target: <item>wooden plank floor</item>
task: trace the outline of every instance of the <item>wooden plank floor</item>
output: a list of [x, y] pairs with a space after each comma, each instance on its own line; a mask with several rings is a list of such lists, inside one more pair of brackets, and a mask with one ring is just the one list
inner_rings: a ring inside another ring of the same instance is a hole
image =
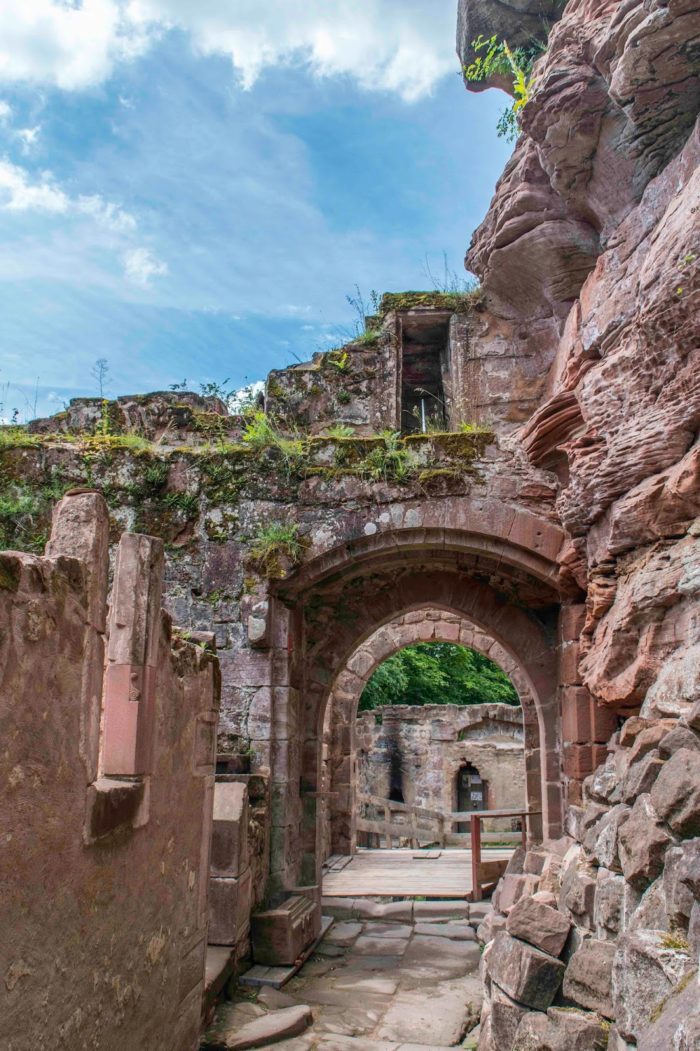
[[[323, 879], [323, 897], [399, 896], [462, 899], [471, 891], [471, 851], [463, 849], [449, 849], [425, 852], [432, 855], [439, 853], [437, 858], [416, 858], [419, 850], [403, 849], [362, 849], [341, 869], [327, 872]], [[483, 860], [509, 858], [513, 850], [505, 849], [485, 849], [482, 854]]]

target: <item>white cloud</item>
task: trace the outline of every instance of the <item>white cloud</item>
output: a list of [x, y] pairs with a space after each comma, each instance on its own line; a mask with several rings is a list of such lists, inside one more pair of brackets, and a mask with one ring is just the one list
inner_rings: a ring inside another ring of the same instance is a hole
[[42, 173], [38, 180], [32, 182], [27, 171], [9, 162], [0, 161], [0, 208], [9, 211], [19, 212], [36, 211], [60, 214], [68, 211], [71, 205], [70, 199], [52, 180], [50, 173]]
[[12, 114], [12, 109], [10, 105], [4, 100], [0, 100], [0, 123], [4, 124], [9, 122], [11, 118]]
[[78, 5], [57, 0], [11, 0], [0, 5], [0, 78], [9, 81], [30, 81], [51, 83], [68, 90], [84, 88], [99, 83], [109, 76], [115, 62], [137, 51], [143, 43], [133, 23], [125, 18], [122, 4], [116, 0], [84, 0]]
[[26, 169], [6, 161], [0, 161], [0, 209], [12, 212], [38, 212], [82, 216], [86, 217], [113, 234], [130, 234], [138, 228], [134, 217], [111, 202], [105, 201], [100, 195], [82, 196], [71, 198], [55, 182], [49, 172], [45, 172], [34, 178]]
[[31, 128], [28, 127], [19, 129], [14, 133], [17, 139], [19, 139], [23, 153], [28, 154], [38, 142], [38, 138], [42, 127], [38, 125]]
[[317, 76], [349, 76], [366, 89], [394, 92], [409, 102], [429, 92], [441, 77], [457, 68], [454, 53], [455, 0], [222, 0], [85, 0], [76, 7], [57, 0], [17, 0], [0, 6], [0, 79], [48, 82], [65, 89], [79, 89], [102, 82], [112, 73], [115, 63], [142, 52], [152, 38], [175, 26], [191, 36], [193, 46], [203, 54], [229, 55], [244, 88], [250, 88], [265, 69], [293, 63], [304, 65]]
[[146, 248], [142, 247], [130, 250], [124, 254], [124, 271], [127, 278], [134, 283], [144, 288], [149, 288], [152, 278], [168, 274], [167, 264], [158, 259]]
[[123, 210], [113, 203], [105, 201], [100, 195], [80, 196], [74, 204], [77, 211], [94, 219], [98, 224], [115, 233], [126, 234], [136, 230], [137, 224], [133, 216]]

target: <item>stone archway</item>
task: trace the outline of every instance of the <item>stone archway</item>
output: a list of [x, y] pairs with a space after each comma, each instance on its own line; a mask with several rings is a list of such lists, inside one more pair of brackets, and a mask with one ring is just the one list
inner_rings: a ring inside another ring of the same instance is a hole
[[[332, 685], [366, 639], [398, 617], [429, 606], [468, 621], [494, 641], [513, 659], [534, 701], [541, 747], [539, 769], [545, 837], [559, 837], [562, 829], [563, 788], [561, 775], [558, 620], [561, 599], [555, 555], [560, 537], [549, 523], [540, 523], [533, 516], [523, 515], [527, 530], [516, 530], [512, 514], [499, 538], [436, 526], [370, 532], [308, 561], [275, 589], [275, 606], [288, 608], [287, 625], [282, 635], [288, 646], [281, 677], [273, 674], [273, 722], [270, 749], [274, 811], [271, 847], [271, 892], [319, 881], [321, 848], [319, 818], [322, 808], [321, 750], [325, 710]], [[534, 547], [529, 549], [510, 538], [516, 534], [524, 542], [531, 535]]]
[[[539, 731], [534, 697], [526, 679], [513, 657], [493, 638], [476, 629], [469, 621], [441, 610], [420, 609], [401, 616], [380, 628], [365, 641], [337, 677], [331, 688], [324, 718], [323, 745], [326, 774], [319, 819], [324, 829], [323, 839], [333, 853], [353, 853], [356, 848], [356, 719], [359, 700], [367, 681], [382, 662], [402, 648], [421, 641], [454, 642], [476, 650], [495, 661], [510, 678], [521, 700], [525, 743], [524, 754], [527, 804], [530, 809], [542, 811], [540, 764]], [[533, 838], [541, 838], [542, 818], [535, 818], [530, 829]]]

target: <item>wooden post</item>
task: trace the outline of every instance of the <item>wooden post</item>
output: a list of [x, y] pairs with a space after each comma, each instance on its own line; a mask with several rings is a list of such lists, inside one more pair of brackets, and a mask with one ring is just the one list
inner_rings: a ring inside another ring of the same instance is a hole
[[472, 901], [480, 901], [482, 897], [481, 876], [481, 818], [476, 814], [472, 814], [470, 819], [472, 862]]

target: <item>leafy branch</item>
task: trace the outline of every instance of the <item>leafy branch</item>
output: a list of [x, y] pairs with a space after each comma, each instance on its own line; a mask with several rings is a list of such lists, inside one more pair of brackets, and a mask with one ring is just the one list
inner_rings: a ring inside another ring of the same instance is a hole
[[530, 99], [533, 81], [532, 72], [535, 61], [544, 50], [544, 46], [538, 43], [528, 48], [520, 47], [511, 49], [506, 40], [499, 40], [495, 35], [487, 39], [480, 35], [477, 39], [471, 42], [471, 46], [476, 56], [475, 61], [463, 69], [465, 80], [472, 83], [483, 82], [495, 76], [512, 78], [513, 102], [501, 115], [497, 124], [497, 134], [513, 142], [520, 133], [522, 110]]

